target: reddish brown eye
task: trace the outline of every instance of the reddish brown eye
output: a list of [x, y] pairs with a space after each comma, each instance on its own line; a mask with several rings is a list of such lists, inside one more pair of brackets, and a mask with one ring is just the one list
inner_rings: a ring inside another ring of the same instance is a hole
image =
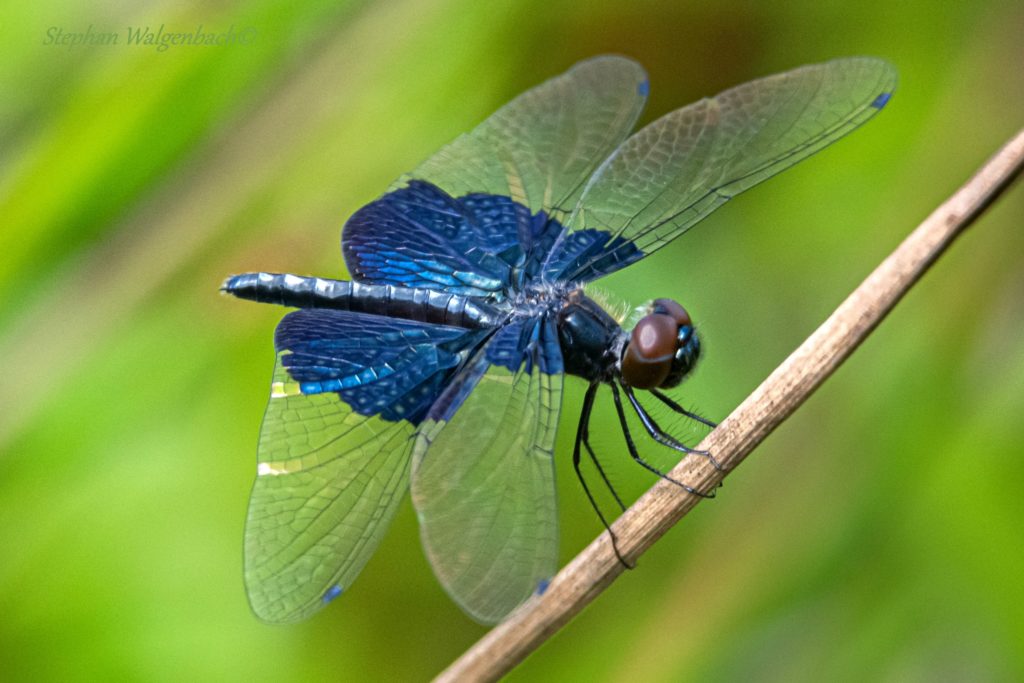
[[656, 299], [652, 302], [652, 313], [662, 314], [667, 315], [674, 319], [679, 327], [686, 326], [692, 326], [692, 321], [687, 311], [677, 302], [673, 300], [664, 298]]
[[677, 344], [677, 323], [670, 315], [650, 314], [641, 319], [634, 328], [622, 359], [621, 372], [623, 380], [631, 386], [640, 389], [648, 389], [660, 386], [670, 372]]

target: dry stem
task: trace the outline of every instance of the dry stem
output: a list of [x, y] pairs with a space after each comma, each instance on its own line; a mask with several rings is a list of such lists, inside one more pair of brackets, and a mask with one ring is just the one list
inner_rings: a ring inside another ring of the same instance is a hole
[[[700, 490], [710, 490], [803, 402], [847, 358], [960, 233], [1014, 180], [1024, 166], [1024, 129], [980, 169], [976, 175], [940, 206], [846, 299], [824, 323], [765, 380], [699, 447], [713, 452], [725, 471], [717, 471], [703, 458], [687, 458], [670, 473], [673, 478], [691, 483]], [[496, 627], [438, 676], [437, 681], [492, 681], [505, 674], [578, 613], [624, 570], [615, 556], [607, 533], [600, 535], [554, 578], [543, 596], [535, 596]], [[622, 554], [632, 563], [701, 500], [664, 481], [658, 482], [612, 525]]]

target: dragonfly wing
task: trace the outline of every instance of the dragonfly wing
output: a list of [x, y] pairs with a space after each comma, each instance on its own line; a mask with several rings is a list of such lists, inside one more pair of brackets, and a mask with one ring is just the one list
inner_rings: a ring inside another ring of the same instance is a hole
[[427, 180], [453, 196], [481, 193], [508, 196], [533, 212], [570, 212], [592, 174], [630, 133], [646, 101], [647, 77], [642, 67], [630, 59], [614, 56], [602, 56], [580, 62], [565, 73], [527, 91], [502, 107], [472, 131], [463, 135], [442, 149], [398, 183], [403, 184], [410, 179]]
[[897, 81], [894, 68], [881, 59], [857, 57], [811, 65], [744, 84], [665, 115], [628, 139], [593, 176], [557, 245], [548, 257], [543, 276], [552, 280], [587, 281], [622, 268], [664, 246], [734, 196], [806, 158], [857, 127], [878, 112], [889, 99]]
[[278, 354], [270, 399], [261, 430], [258, 453], [258, 475], [251, 494], [245, 534], [245, 580], [251, 607], [260, 618], [272, 622], [287, 622], [306, 618], [350, 585], [376, 548], [408, 485], [410, 454], [417, 426], [469, 349], [478, 342], [482, 333], [353, 313], [310, 309], [289, 313], [278, 326], [274, 341]]
[[430, 288], [470, 296], [484, 296], [505, 291], [512, 279], [512, 269], [524, 258], [517, 228], [520, 224], [531, 225], [533, 220], [527, 209], [504, 196], [481, 194], [467, 195], [456, 199], [431, 183], [415, 180], [363, 207], [350, 218], [342, 232], [342, 249], [346, 264], [353, 278], [361, 282]]
[[446, 146], [411, 173], [399, 179], [388, 194], [357, 212], [347, 223], [342, 235], [343, 255], [353, 278], [374, 283], [425, 286], [478, 295], [496, 291], [511, 278], [510, 271], [540, 261], [562, 230], [559, 222], [574, 208], [592, 174], [629, 134], [646, 101], [647, 79], [640, 65], [623, 57], [603, 56], [581, 62], [565, 73], [518, 96], [471, 131]]
[[462, 609], [482, 623], [495, 623], [544, 585], [557, 569], [558, 531], [553, 456], [562, 389], [561, 359], [554, 323], [537, 319], [512, 324], [500, 330], [438, 401], [418, 433], [413, 460], [412, 496], [420, 519], [421, 536], [427, 555], [440, 582]]

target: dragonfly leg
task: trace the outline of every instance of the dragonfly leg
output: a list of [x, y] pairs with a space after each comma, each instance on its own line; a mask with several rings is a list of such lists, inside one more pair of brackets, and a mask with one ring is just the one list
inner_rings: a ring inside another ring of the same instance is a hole
[[[585, 395], [573, 451], [573, 464], [575, 472], [591, 505], [610, 536], [613, 550], [620, 563], [629, 570], [634, 567], [625, 560], [618, 547], [617, 539], [608, 522], [596, 502], [587, 484], [580, 468], [581, 458], [581, 445], [587, 442], [589, 427], [589, 422], [599, 383], [594, 383], [589, 386]], [[587, 449], [597, 466], [602, 477], [621, 506], [621, 501], [608, 481], [588, 443]]]
[[649, 435], [660, 444], [686, 454], [694, 454], [707, 458], [717, 471], [722, 469], [720, 465], [708, 451], [689, 448], [664, 432], [642, 406], [630, 386], [623, 384], [622, 388]]
[[[678, 486], [691, 494], [704, 498], [714, 498], [715, 492], [707, 493], [701, 492], [696, 489], [673, 478], [658, 469], [643, 459], [639, 453], [630, 433], [618, 387], [614, 382], [609, 384], [612, 389], [613, 397], [623, 434], [631, 457], [642, 466], [660, 477]], [[628, 388], [624, 386], [623, 389], [628, 392]]]
[[693, 412], [687, 410], [658, 389], [651, 389], [648, 391], [675, 412], [712, 428], [716, 428], [718, 424]]
[[621, 511], [625, 512], [626, 506], [610, 481], [589, 442], [589, 414], [588, 421], [583, 424], [583, 433], [582, 442], [584, 447], [588, 453], [590, 458], [600, 475], [606, 486], [613, 496]]

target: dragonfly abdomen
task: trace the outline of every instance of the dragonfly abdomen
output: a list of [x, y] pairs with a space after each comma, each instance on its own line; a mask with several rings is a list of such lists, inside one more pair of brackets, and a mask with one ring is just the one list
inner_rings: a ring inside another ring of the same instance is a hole
[[259, 272], [232, 276], [220, 287], [223, 291], [242, 299], [299, 308], [323, 308], [381, 315], [415, 321], [475, 329], [495, 326], [505, 315], [496, 308], [471, 297], [428, 289], [364, 283], [294, 275]]

